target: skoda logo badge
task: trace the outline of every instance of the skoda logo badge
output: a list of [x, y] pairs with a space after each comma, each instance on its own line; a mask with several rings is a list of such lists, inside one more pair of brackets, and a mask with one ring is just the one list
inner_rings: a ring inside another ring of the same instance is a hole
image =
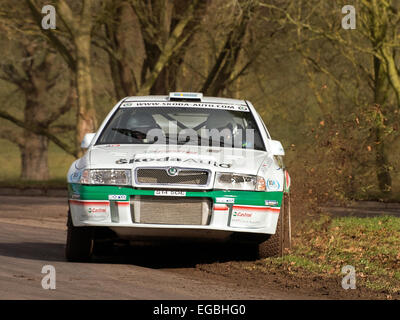
[[167, 174], [170, 176], [176, 176], [178, 173], [178, 169], [174, 167], [170, 167], [169, 169], [168, 167]]

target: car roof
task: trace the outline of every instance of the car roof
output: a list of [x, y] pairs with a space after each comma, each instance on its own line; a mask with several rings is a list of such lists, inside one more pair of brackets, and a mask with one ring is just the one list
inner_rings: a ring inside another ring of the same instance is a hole
[[[245, 100], [217, 97], [209, 97], [205, 96], [201, 98], [201, 102], [204, 103], [222, 103], [226, 104], [227, 103], [232, 104], [243, 105], [247, 105]], [[165, 95], [151, 95], [147, 96], [133, 96], [127, 97], [122, 101], [126, 102], [147, 101], [170, 101], [170, 100], [169, 96]], [[185, 102], [187, 101], [186, 99]]]

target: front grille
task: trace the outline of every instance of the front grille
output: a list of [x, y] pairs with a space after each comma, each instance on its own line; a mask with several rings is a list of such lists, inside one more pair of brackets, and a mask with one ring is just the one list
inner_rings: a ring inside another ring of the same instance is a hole
[[151, 224], [163, 224], [186, 225], [208, 225], [210, 221], [212, 202], [210, 198], [194, 198], [172, 197], [137, 196], [135, 196], [131, 203], [131, 209], [132, 221], [136, 223]]
[[207, 185], [209, 178], [210, 174], [208, 170], [184, 169], [179, 169], [176, 175], [172, 176], [168, 174], [168, 168], [140, 168], [136, 170], [136, 180], [138, 184], [148, 184], [173, 185], [188, 185], [203, 186]]

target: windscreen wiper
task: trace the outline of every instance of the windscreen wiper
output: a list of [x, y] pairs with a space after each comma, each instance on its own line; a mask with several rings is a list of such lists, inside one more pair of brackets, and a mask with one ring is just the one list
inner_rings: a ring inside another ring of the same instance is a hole
[[128, 129], [126, 128], [112, 128], [113, 131], [116, 131], [124, 135], [135, 138], [136, 139], [145, 139], [147, 135], [145, 134], [147, 133], [140, 132], [142, 131]]

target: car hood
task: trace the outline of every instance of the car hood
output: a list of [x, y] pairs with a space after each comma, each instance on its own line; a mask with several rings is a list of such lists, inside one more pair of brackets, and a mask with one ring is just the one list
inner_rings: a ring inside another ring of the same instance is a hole
[[140, 167], [168, 167], [173, 166], [183, 168], [190, 168], [207, 169], [213, 171], [235, 172], [246, 174], [257, 174], [260, 168], [267, 158], [271, 158], [267, 152], [255, 150], [212, 147], [186, 146], [141, 145], [102, 145], [92, 147], [89, 151], [87, 157], [88, 167], [93, 169], [100, 168], [110, 169], [117, 168], [123, 168], [134, 169]]

